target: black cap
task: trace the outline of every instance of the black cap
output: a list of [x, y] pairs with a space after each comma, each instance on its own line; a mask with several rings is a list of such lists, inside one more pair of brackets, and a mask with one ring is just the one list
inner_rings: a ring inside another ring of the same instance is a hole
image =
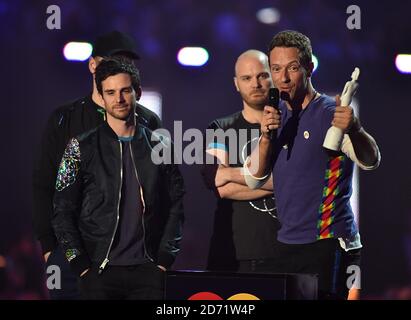
[[124, 33], [118, 31], [115, 31], [99, 36], [96, 40], [93, 45], [92, 57], [98, 56], [107, 57], [117, 54], [123, 53], [128, 55], [134, 59], [138, 59], [140, 58], [136, 51], [136, 43], [134, 39], [130, 36]]

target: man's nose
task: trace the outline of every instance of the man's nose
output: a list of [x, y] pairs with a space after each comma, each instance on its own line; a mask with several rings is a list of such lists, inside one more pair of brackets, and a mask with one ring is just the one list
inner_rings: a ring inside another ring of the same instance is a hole
[[257, 78], [253, 78], [252, 81], [252, 86], [253, 88], [257, 88], [261, 87], [261, 83], [259, 79], [260, 78], [255, 77]]
[[282, 72], [281, 73], [281, 81], [284, 83], [288, 83], [290, 80], [289, 73], [287, 69], [288, 68], [283, 68]]
[[124, 102], [124, 97], [122, 92], [119, 92], [116, 97], [116, 101], [119, 102], [117, 103]]

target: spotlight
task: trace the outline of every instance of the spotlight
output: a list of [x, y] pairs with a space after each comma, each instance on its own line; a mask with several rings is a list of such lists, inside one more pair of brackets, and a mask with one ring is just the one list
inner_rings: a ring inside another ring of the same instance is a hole
[[64, 46], [63, 53], [66, 60], [73, 61], [83, 61], [87, 60], [90, 56], [92, 52], [92, 46], [90, 43], [84, 42], [69, 42]]
[[181, 65], [186, 66], [191, 66], [198, 67], [202, 66], [208, 62], [209, 56], [207, 50], [201, 47], [185, 47], [181, 49], [180, 49], [177, 55], [177, 59]]
[[275, 8], [265, 8], [257, 11], [256, 15], [259, 22], [266, 24], [274, 24], [279, 22], [281, 16], [279, 11]]
[[411, 73], [411, 54], [399, 54], [396, 56], [395, 63], [397, 70], [401, 73], [407, 73], [407, 74]]

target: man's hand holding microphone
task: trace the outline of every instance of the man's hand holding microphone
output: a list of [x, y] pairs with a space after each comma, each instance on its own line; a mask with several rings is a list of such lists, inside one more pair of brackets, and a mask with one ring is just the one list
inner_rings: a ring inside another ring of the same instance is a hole
[[278, 107], [279, 101], [279, 93], [278, 89], [274, 88], [270, 88], [269, 93], [269, 105], [264, 107], [263, 116], [261, 123], [262, 139], [271, 140], [276, 137], [276, 131], [281, 125], [281, 115], [280, 111]]

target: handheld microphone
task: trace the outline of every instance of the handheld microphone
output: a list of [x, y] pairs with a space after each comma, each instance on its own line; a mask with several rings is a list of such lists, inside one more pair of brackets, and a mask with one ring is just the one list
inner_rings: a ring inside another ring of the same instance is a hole
[[[269, 100], [268, 105], [273, 107], [277, 110], [279, 110], [279, 106], [278, 108], [279, 102], [279, 90], [276, 88], [270, 88], [269, 91]], [[274, 139], [276, 136], [276, 130], [270, 130], [269, 135], [270, 133], [270, 139]]]

